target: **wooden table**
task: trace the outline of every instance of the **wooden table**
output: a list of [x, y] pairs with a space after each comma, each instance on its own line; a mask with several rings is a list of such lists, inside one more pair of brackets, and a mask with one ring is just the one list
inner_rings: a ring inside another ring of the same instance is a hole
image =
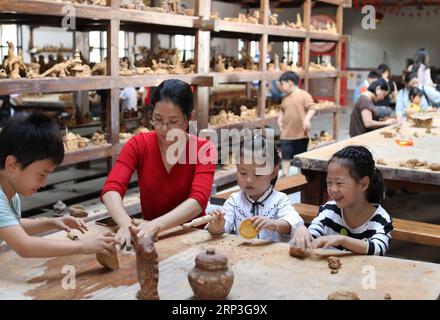
[[[257, 240], [246, 242], [240, 237], [229, 235], [214, 237], [202, 230], [190, 230], [190, 231], [159, 240], [156, 245], [160, 262], [159, 294], [161, 299], [191, 299], [193, 295], [187, 279], [187, 273], [194, 265], [195, 256], [205, 248], [213, 247], [227, 255], [231, 267], [235, 275], [235, 281], [228, 299], [326, 299], [329, 293], [339, 290], [348, 290], [356, 292], [361, 299], [384, 299], [384, 294], [389, 293], [392, 299], [438, 299], [440, 292], [440, 265], [429, 263], [374, 256], [347, 256], [341, 258], [342, 267], [337, 274], [331, 275], [326, 259], [311, 259], [301, 260], [289, 256], [287, 243], [269, 243], [265, 241]], [[94, 255], [77, 255], [68, 257], [45, 259], [23, 259], [13, 252], [4, 248], [0, 252], [0, 299], [134, 299], [139, 286], [137, 279], [134, 253], [119, 253], [120, 269], [115, 271], [106, 271], [96, 261]], [[62, 273], [63, 266], [73, 266], [76, 271], [76, 289], [64, 290], [61, 285], [66, 273]], [[376, 289], [363, 290], [362, 283], [367, 271], [371, 273], [373, 269], [375, 273]], [[102, 231], [106, 229], [89, 222], [90, 234]], [[66, 233], [61, 232], [47, 236], [49, 238], [64, 238]]]
[[[425, 128], [415, 128], [411, 123], [407, 122], [401, 125], [400, 133], [396, 133], [396, 126], [390, 126], [307, 152], [295, 156], [293, 162], [295, 166], [300, 168], [302, 173], [306, 176], [308, 183], [301, 196], [301, 202], [318, 205], [324, 203], [328, 197], [326, 190], [326, 174], [328, 161], [334, 153], [349, 145], [362, 145], [368, 147], [373, 154], [375, 160], [383, 159], [387, 165], [377, 165], [381, 172], [389, 189], [400, 189], [404, 187], [409, 191], [420, 192], [431, 192], [440, 191], [440, 171], [435, 172], [427, 168], [419, 168], [415, 169], [400, 167], [399, 164], [410, 159], [416, 159], [430, 163], [440, 163], [440, 116], [436, 113], [430, 135]], [[400, 146], [395, 142], [398, 137], [413, 138], [414, 146]], [[393, 133], [394, 137], [385, 139], [383, 132]]]

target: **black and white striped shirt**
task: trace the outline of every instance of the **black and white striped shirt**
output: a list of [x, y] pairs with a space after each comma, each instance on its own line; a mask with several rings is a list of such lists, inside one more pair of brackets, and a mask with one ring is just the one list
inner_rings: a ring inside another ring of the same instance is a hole
[[393, 229], [392, 220], [388, 213], [379, 205], [375, 204], [376, 210], [373, 216], [366, 222], [362, 225], [354, 229], [350, 228], [347, 224], [344, 219], [343, 211], [336, 205], [335, 201], [330, 201], [320, 207], [317, 217], [313, 220], [308, 229], [314, 238], [331, 235], [337, 235], [342, 234], [357, 239], [366, 241], [368, 245], [366, 255], [385, 255], [386, 251], [388, 250], [391, 239], [391, 232]]

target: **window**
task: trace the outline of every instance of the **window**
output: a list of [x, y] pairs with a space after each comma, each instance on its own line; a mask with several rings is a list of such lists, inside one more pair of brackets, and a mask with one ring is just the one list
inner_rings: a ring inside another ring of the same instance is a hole
[[13, 43], [17, 55], [23, 49], [22, 44], [22, 27], [17, 25], [0, 25], [0, 50], [1, 60], [3, 61], [4, 57], [8, 55], [8, 49], [7, 40]]
[[[89, 33], [89, 42], [90, 58], [90, 62], [97, 63], [101, 62], [107, 55], [107, 32], [93, 31]], [[121, 58], [128, 55], [128, 50], [127, 33], [123, 31], [119, 31], [119, 58]]]
[[288, 64], [293, 63], [293, 65], [297, 65], [299, 62], [299, 44], [298, 42], [288, 41], [290, 42], [285, 41], [284, 43], [283, 41], [283, 56]]
[[[259, 43], [256, 41], [251, 41], [250, 44], [251, 48], [250, 49], [251, 57], [254, 58], [258, 56], [258, 49]], [[242, 59], [241, 51], [245, 48], [245, 43], [243, 40], [239, 39], [238, 42], [238, 59]]]
[[174, 40], [174, 44], [175, 48], [179, 49], [180, 56], [180, 60], [185, 61], [190, 59], [194, 59], [194, 57], [195, 37], [190, 35], [175, 35]]

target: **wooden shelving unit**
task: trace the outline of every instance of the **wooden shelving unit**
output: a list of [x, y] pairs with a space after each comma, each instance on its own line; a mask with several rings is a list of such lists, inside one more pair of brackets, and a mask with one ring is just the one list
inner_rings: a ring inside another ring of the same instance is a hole
[[[335, 6], [337, 34], [322, 33], [310, 31], [310, 24], [312, 13], [312, 0], [303, 0], [303, 18], [306, 31], [285, 27], [269, 25], [270, 5], [270, 0], [260, 0], [258, 1], [247, 1], [247, 5], [252, 3], [253, 7], [259, 8], [260, 16], [259, 24], [240, 23], [221, 20], [211, 25], [216, 27], [211, 30], [211, 36], [216, 37], [238, 38], [250, 40], [258, 40], [260, 57], [259, 66], [259, 71], [237, 72], [211, 73], [214, 78], [214, 83], [241, 82], [259, 81], [258, 108], [259, 121], [264, 125], [267, 81], [278, 80], [283, 72], [273, 72], [267, 71], [266, 59], [268, 42], [272, 40], [277, 41], [300, 41], [304, 43], [304, 48], [302, 65], [304, 70], [298, 73], [303, 80], [305, 89], [309, 90], [309, 81], [313, 79], [334, 79], [334, 100], [337, 106], [340, 100], [340, 80], [343, 75], [341, 68], [342, 43], [347, 38], [342, 34], [343, 16], [343, 8], [351, 7], [351, 0], [325, 0], [319, 1]], [[309, 71], [310, 53], [310, 41], [322, 41], [337, 42], [335, 71]], [[319, 110], [317, 114], [333, 113], [333, 139], [337, 140], [339, 128], [339, 106], [325, 110]], [[209, 110], [203, 109], [199, 119], [208, 119]], [[254, 121], [246, 123], [241, 126], [254, 125]], [[201, 127], [207, 127], [203, 121]], [[238, 127], [237, 123], [229, 126]]]
[[[61, 79], [53, 78], [12, 80], [8, 79], [0, 80], [0, 95], [20, 93], [43, 93], [98, 90], [107, 90], [106, 113], [108, 145], [100, 146], [93, 146], [67, 153], [62, 166], [102, 158], [114, 161], [122, 145], [119, 141], [119, 88], [131, 86], [154, 86], [166, 79], [176, 78], [197, 86], [196, 93], [196, 112], [199, 129], [208, 128], [209, 110], [209, 87], [218, 83], [259, 81], [258, 102], [258, 123], [263, 124], [274, 119], [265, 119], [266, 83], [270, 80], [279, 78], [280, 73], [267, 71], [266, 58], [269, 38], [298, 39], [305, 42], [304, 62], [305, 69], [302, 75], [307, 90], [309, 80], [317, 78], [335, 78], [335, 101], [339, 101], [341, 56], [342, 26], [342, 18], [343, 8], [351, 6], [351, 1], [343, 0], [321, 0], [336, 6], [337, 28], [339, 35], [330, 35], [273, 26], [269, 25], [270, 0], [260, 0], [260, 24], [244, 24], [209, 18], [211, 11], [211, 0], [195, 0], [195, 16], [189, 16], [124, 9], [120, 8], [120, 0], [107, 0], [107, 6], [98, 6], [75, 4], [68, 4], [75, 8], [77, 31], [107, 31], [107, 75], [82, 78], [69, 78]], [[150, 32], [192, 34], [196, 36], [195, 51], [196, 73], [181, 75], [158, 75], [125, 77], [119, 76], [119, 30]], [[211, 37], [217, 36], [254, 39], [259, 40], [260, 63], [258, 71], [222, 73], [214, 73], [209, 71]], [[63, 10], [67, 3], [43, 0], [0, 0], [0, 21], [35, 26], [61, 26], [61, 21], [65, 14]], [[308, 72], [310, 44], [311, 40], [337, 41], [336, 72]], [[312, 7], [312, 0], [305, 0], [303, 5], [305, 29], [309, 30]], [[334, 128], [338, 127], [336, 116]]]

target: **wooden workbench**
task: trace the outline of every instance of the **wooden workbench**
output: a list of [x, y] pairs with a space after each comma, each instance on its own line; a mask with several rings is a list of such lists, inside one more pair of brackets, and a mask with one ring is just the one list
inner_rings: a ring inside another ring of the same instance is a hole
[[[301, 202], [319, 205], [325, 202], [327, 198], [326, 185], [326, 174], [328, 161], [334, 153], [349, 145], [362, 145], [368, 147], [373, 154], [375, 160], [383, 159], [387, 165], [377, 165], [381, 172], [389, 189], [400, 189], [404, 187], [408, 190], [417, 192], [440, 191], [440, 171], [433, 171], [427, 168], [419, 168], [415, 169], [400, 167], [399, 163], [412, 159], [440, 164], [440, 114], [435, 114], [434, 122], [430, 134], [426, 133], [426, 129], [414, 127], [410, 122], [403, 123], [400, 130], [400, 134], [396, 132], [395, 125], [390, 126], [361, 135], [295, 156], [293, 162], [295, 166], [300, 168], [302, 173], [306, 176], [308, 183], [301, 197]], [[414, 146], [399, 146], [395, 140], [400, 137], [413, 139]], [[389, 132], [396, 136], [389, 138], [384, 138], [383, 132]]]
[[[440, 292], [440, 265], [422, 262], [372, 256], [347, 256], [341, 258], [342, 267], [337, 274], [331, 275], [326, 259], [312, 259], [300, 260], [289, 256], [287, 243], [269, 243], [258, 239], [247, 243], [240, 237], [229, 235], [215, 237], [202, 230], [191, 230], [185, 233], [159, 240], [156, 245], [160, 262], [159, 294], [161, 299], [192, 299], [192, 292], [186, 275], [194, 265], [194, 259], [197, 254], [210, 246], [227, 255], [231, 267], [235, 275], [235, 281], [228, 299], [326, 299], [329, 293], [339, 290], [348, 290], [356, 292], [361, 299], [384, 299], [384, 294], [389, 293], [392, 299], [438, 299]], [[134, 253], [119, 253], [120, 269], [115, 271], [106, 271], [96, 261], [94, 255], [78, 255], [67, 257], [44, 259], [23, 259], [11, 251], [0, 247], [0, 299], [134, 299], [139, 286], [137, 279]], [[61, 286], [63, 277], [62, 268], [67, 265], [73, 266], [76, 270], [76, 289], [64, 290]], [[362, 282], [367, 272], [371, 272], [373, 267], [376, 274], [376, 289], [366, 290], [362, 289]], [[89, 235], [106, 229], [89, 222]], [[49, 238], [64, 238], [66, 233], [61, 232], [47, 236]]]

